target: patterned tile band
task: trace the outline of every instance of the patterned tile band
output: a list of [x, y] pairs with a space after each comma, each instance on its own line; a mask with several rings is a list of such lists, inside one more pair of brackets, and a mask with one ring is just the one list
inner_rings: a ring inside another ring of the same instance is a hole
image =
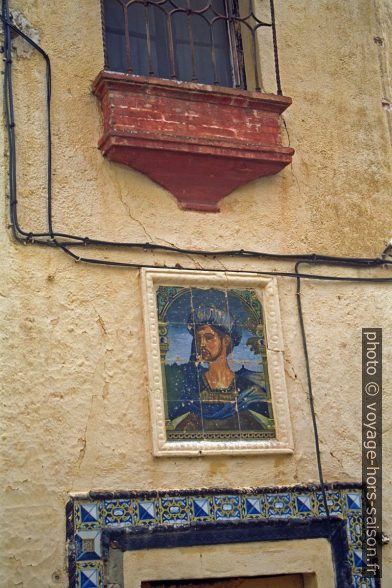
[[[69, 567], [71, 588], [103, 588], [104, 584], [101, 539], [102, 529], [141, 528], [149, 529], [153, 526], [166, 526], [170, 527], [192, 525], [202, 522], [217, 523], [233, 521], [292, 519], [313, 519], [325, 516], [322, 494], [317, 488], [296, 487], [295, 489], [258, 489], [252, 492], [235, 490], [222, 492], [202, 491], [193, 494], [187, 491], [182, 494], [177, 492], [143, 493], [126, 493], [122, 495], [98, 494], [92, 493], [90, 498], [82, 497], [72, 499], [68, 506], [68, 538], [70, 549]], [[357, 485], [341, 485], [330, 488], [327, 493], [329, 508], [332, 515], [346, 520], [346, 526], [350, 560], [353, 576], [353, 587], [358, 588], [376, 588], [374, 580], [361, 577], [361, 519], [362, 515], [361, 490]]]

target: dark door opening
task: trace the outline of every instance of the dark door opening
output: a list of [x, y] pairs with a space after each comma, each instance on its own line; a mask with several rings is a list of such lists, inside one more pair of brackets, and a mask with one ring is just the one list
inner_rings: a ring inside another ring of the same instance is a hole
[[141, 588], [202, 588], [206, 587], [211, 588], [304, 588], [304, 584], [302, 575], [282, 575], [280, 576], [269, 576], [246, 578], [245, 577], [239, 578], [212, 579], [194, 580], [170, 580], [164, 581], [142, 582]]

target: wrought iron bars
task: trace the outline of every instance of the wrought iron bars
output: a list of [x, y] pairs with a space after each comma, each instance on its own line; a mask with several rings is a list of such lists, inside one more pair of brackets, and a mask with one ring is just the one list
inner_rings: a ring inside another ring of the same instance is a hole
[[261, 43], [259, 31], [266, 28], [271, 30], [277, 94], [282, 94], [280, 80], [274, 9], [274, 0], [269, 0], [269, 10], [270, 23], [258, 16], [259, 10], [268, 0], [258, 0], [255, 11], [253, 0], [101, 0], [105, 57], [105, 68], [115, 71], [187, 81], [262, 91], [258, 59]]

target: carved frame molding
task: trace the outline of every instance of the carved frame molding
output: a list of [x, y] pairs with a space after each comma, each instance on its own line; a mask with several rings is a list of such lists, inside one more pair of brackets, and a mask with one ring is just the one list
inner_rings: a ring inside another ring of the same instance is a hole
[[[276, 278], [269, 278], [250, 273], [222, 272], [207, 271], [150, 269], [146, 268], [142, 270], [142, 287], [144, 307], [144, 319], [148, 372], [148, 388], [153, 444], [153, 452], [155, 456], [168, 456], [179, 455], [190, 456], [236, 454], [293, 454], [293, 442], [283, 361], [284, 349]], [[178, 286], [204, 288], [253, 288], [262, 305], [266, 330], [268, 372], [276, 431], [276, 438], [272, 440], [208, 441], [168, 441], [166, 434], [163, 385], [160, 354], [158, 316], [156, 298], [156, 291], [159, 286]]]

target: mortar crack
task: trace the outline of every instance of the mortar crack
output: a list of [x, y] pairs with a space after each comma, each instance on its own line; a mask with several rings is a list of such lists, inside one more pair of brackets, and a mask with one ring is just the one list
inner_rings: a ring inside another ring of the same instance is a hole
[[83, 435], [77, 439], [82, 445], [79, 451], [79, 454], [76, 463], [76, 470], [74, 474], [72, 482], [71, 489], [75, 488], [74, 487], [75, 478], [77, 473], [80, 473], [81, 467], [85, 457], [87, 449], [87, 439], [89, 424], [91, 420], [94, 398], [94, 394], [92, 394], [87, 418], [85, 426]]
[[[197, 267], [195, 268], [204, 269], [203, 267], [198, 260], [197, 260], [190, 254], [186, 253], [182, 255], [184, 255]], [[178, 246], [175, 244], [165, 239], [161, 238], [158, 237], [157, 240], [160, 241], [165, 244], [175, 248]]]
[[225, 271], [229, 271], [229, 270], [223, 262], [224, 261], [221, 261], [218, 257], [214, 257], [214, 260], [218, 262], [218, 263]]
[[141, 227], [148, 240], [151, 242], [153, 241], [152, 235], [147, 231], [144, 225], [138, 218], [134, 217], [132, 213], [129, 205], [124, 200], [120, 191], [119, 196], [120, 200], [127, 212], [129, 217]]
[[97, 313], [98, 314], [97, 323], [100, 327], [104, 335], [107, 335], [107, 332], [104, 321], [101, 316]]
[[[297, 186], [298, 191], [301, 196], [302, 196], [300, 184], [298, 179], [294, 171], [293, 162], [291, 159], [290, 166], [291, 173]], [[291, 142], [290, 135], [289, 133], [287, 124], [282, 114], [281, 117], [287, 137], [288, 141], [288, 146], [291, 146]]]
[[[129, 206], [124, 200], [120, 193], [119, 197], [124, 207], [127, 211], [129, 217], [141, 227], [149, 242], [153, 243], [154, 241], [153, 237], [147, 230], [142, 222], [132, 214]], [[158, 236], [155, 240], [175, 248], [178, 247], [172, 242]], [[200, 269], [204, 267], [189, 254], [185, 254], [192, 262], [194, 265]]]

